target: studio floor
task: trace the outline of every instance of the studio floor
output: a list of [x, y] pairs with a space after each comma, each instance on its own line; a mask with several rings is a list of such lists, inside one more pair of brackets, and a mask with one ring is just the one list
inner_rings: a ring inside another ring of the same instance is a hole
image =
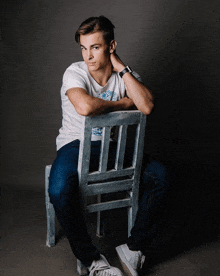
[[[1, 275], [10, 276], [24, 276], [28, 275], [33, 276], [56, 276], [60, 275], [65, 276], [72, 276], [77, 275], [76, 266], [76, 259], [71, 252], [67, 239], [62, 234], [58, 224], [57, 229], [58, 241], [55, 247], [49, 248], [45, 245], [46, 231], [46, 219], [43, 189], [36, 190], [31, 188], [27, 189], [18, 188], [14, 186], [4, 186], [1, 199], [2, 203], [2, 225], [3, 227], [2, 240]], [[168, 258], [163, 258], [151, 265], [147, 270], [143, 271], [143, 275], [159, 276], [215, 276], [220, 275], [220, 241], [215, 236], [208, 240], [204, 240], [199, 244], [187, 250], [183, 250]], [[93, 236], [94, 241], [106, 256], [111, 264], [120, 268], [121, 267], [114, 248], [119, 244], [125, 242], [126, 230], [126, 221], [122, 219], [123, 211], [115, 211], [112, 215], [115, 224], [109, 228], [104, 238], [99, 239], [94, 236], [94, 223], [95, 217], [91, 215], [90, 231]], [[179, 240], [180, 245], [183, 242]], [[176, 239], [177, 244], [179, 239]]]

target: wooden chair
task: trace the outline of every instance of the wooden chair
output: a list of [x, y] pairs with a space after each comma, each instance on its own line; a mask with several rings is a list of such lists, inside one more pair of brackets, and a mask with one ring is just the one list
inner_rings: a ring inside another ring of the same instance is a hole
[[[119, 111], [117, 112], [112, 112], [104, 115], [89, 117], [83, 117], [83, 127], [84, 131], [80, 141], [80, 146], [78, 167], [79, 183], [86, 209], [89, 212], [97, 212], [97, 235], [100, 235], [100, 212], [106, 210], [125, 207], [128, 207], [128, 235], [129, 235], [135, 219], [138, 207], [139, 182], [143, 152], [146, 120], [146, 116], [139, 111]], [[55, 245], [55, 214], [53, 206], [49, 200], [48, 188], [49, 184], [49, 177], [51, 166], [46, 166], [45, 185], [45, 193], [47, 216], [47, 237], [46, 244], [50, 247]], [[102, 136], [101, 151], [99, 165], [99, 170], [94, 172], [89, 172], [91, 140], [92, 128], [95, 127], [102, 128]], [[123, 167], [124, 158], [127, 136], [127, 129], [129, 125], [137, 125], [136, 130], [133, 158], [131, 166], [126, 168]], [[118, 126], [119, 130], [118, 135], [117, 150], [114, 169], [107, 170], [108, 155], [110, 139], [111, 129], [114, 126]], [[115, 199], [111, 201], [101, 202], [101, 194], [116, 193], [120, 191], [128, 191], [128, 197], [121, 199]], [[87, 197], [95, 195], [98, 196], [98, 201], [99, 202], [87, 205]], [[80, 275], [85, 274], [84, 267], [78, 259], [77, 261], [77, 270]]]

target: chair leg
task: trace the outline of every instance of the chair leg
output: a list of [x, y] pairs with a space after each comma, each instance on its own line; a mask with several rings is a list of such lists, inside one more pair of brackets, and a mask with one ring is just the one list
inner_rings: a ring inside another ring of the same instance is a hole
[[47, 234], [46, 245], [49, 247], [51, 247], [55, 245], [55, 212], [52, 204], [50, 203], [46, 206], [47, 218]]
[[128, 207], [128, 238], [131, 234], [131, 230], [133, 225], [132, 220], [132, 207]]
[[[130, 208], [129, 206], [127, 210], [128, 218], [128, 236], [129, 238], [131, 234], [131, 230], [133, 226], [133, 213], [132, 206], [130, 206]], [[130, 190], [127, 194], [130, 199], [132, 198], [132, 193]]]
[[78, 274], [82, 276], [83, 275], [88, 275], [88, 271], [87, 267], [86, 267], [82, 264], [80, 260], [77, 259], [77, 270]]
[[[99, 210], [97, 213], [97, 225], [96, 236], [100, 238], [102, 238], [104, 235], [104, 229], [103, 224], [101, 220], [101, 213]], [[101, 203], [101, 195], [98, 195], [97, 202], [100, 203]]]
[[53, 205], [50, 202], [48, 190], [49, 186], [49, 178], [51, 166], [46, 166], [45, 171], [45, 200], [46, 208], [47, 226], [47, 232], [46, 245], [49, 247], [51, 247], [55, 245], [55, 213]]

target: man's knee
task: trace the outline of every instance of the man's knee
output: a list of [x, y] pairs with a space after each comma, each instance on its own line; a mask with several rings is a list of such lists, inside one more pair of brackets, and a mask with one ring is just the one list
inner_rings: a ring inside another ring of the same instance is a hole
[[142, 178], [142, 183], [143, 181], [145, 186], [148, 183], [149, 186], [159, 186], [167, 189], [171, 186], [173, 177], [172, 176], [172, 172], [167, 168], [159, 162], [154, 160], [155, 161], [150, 162], [143, 171]]
[[69, 194], [74, 193], [74, 189], [78, 188], [78, 175], [77, 171], [68, 172], [65, 168], [57, 167], [53, 169], [53, 167], [52, 166], [51, 173], [49, 179], [49, 194], [51, 202], [55, 200], [61, 199], [62, 197], [66, 195], [71, 195]]
[[163, 181], [165, 180], [167, 175], [167, 171], [165, 167], [160, 163], [156, 161], [152, 161], [147, 167], [145, 171], [145, 173], [146, 173], [151, 177], [158, 180]]

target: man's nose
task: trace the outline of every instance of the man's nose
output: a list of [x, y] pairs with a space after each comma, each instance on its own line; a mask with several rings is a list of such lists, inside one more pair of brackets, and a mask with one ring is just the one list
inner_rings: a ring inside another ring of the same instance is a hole
[[88, 60], [91, 60], [93, 58], [92, 51], [90, 50], [88, 50], [87, 55]]

